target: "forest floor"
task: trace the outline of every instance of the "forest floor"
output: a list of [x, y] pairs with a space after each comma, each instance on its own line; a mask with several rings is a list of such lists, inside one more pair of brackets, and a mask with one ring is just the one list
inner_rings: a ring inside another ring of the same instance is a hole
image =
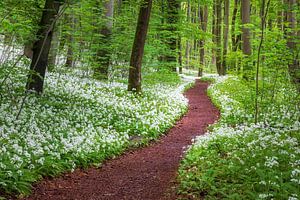
[[185, 148], [191, 144], [192, 139], [199, 135], [204, 134], [208, 125], [214, 123], [219, 117], [219, 112], [212, 104], [206, 93], [208, 83], [197, 81], [194, 87], [185, 92], [185, 96], [189, 99], [189, 107], [188, 111], [176, 125], [172, 128], [157, 142], [153, 143], [147, 147], [130, 151], [119, 157], [105, 162], [100, 168], [78, 169], [72, 173], [68, 173], [58, 178], [48, 178], [35, 185], [33, 190], [33, 194], [25, 200], [41, 200], [46, 199], [65, 200], [87, 200], [110, 199], [114, 200], [129, 199], [153, 200], [166, 199], [176, 199], [176, 177], [179, 164]]

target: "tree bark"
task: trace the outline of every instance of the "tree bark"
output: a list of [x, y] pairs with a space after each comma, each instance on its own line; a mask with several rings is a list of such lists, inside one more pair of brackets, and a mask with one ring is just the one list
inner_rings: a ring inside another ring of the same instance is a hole
[[219, 75], [222, 75], [223, 68], [222, 65], [222, 54], [221, 50], [222, 46], [221, 39], [221, 29], [222, 23], [221, 25], [222, 19], [222, 7], [221, 0], [217, 0], [216, 3], [216, 44], [215, 42], [216, 48], [216, 63], [217, 71]]
[[105, 12], [104, 13], [104, 17], [106, 22], [105, 24], [100, 31], [100, 33], [102, 36], [101, 41], [101, 48], [98, 49], [97, 54], [97, 66], [95, 70], [95, 77], [101, 79], [107, 79], [108, 77], [108, 70], [110, 63], [111, 50], [110, 52], [111, 37], [113, 24], [114, 0], [106, 0], [104, 4], [104, 8]]
[[248, 28], [247, 26], [250, 24], [250, 0], [242, 0], [241, 3], [241, 7], [242, 27], [242, 50], [245, 57], [243, 65], [243, 78], [246, 80], [253, 78], [251, 74], [252, 72], [252, 68], [253, 66], [249, 58], [251, 56], [252, 52], [250, 40], [251, 35], [249, 26]]
[[[216, 14], [217, 8], [216, 10], [217, 0], [213, 0], [213, 7], [212, 22], [212, 40], [213, 44], [216, 44], [216, 36], [217, 32], [216, 19]], [[212, 65], [216, 65], [216, 47], [213, 47], [212, 50]]]
[[166, 60], [173, 72], [176, 72], [176, 68], [177, 52], [177, 47], [178, 33], [176, 33], [177, 29], [177, 26], [179, 18], [180, 2], [177, 0], [168, 0], [167, 20], [169, 36], [167, 43], [168, 47], [169, 47], [170, 53], [166, 56]]
[[231, 33], [232, 47], [232, 51], [237, 51], [238, 44], [237, 37], [235, 32], [235, 28], [236, 20], [238, 9], [239, 0], [234, 0], [234, 5], [232, 18], [231, 29]]
[[183, 64], [182, 59], [182, 46], [181, 41], [182, 41], [181, 37], [179, 37], [178, 42], [178, 55], [179, 69], [179, 74], [182, 74], [183, 72], [183, 67], [182, 69]]
[[242, 31], [242, 41], [243, 41], [242, 45], [242, 49], [244, 54], [249, 56], [252, 53], [251, 48], [250, 37], [251, 37], [250, 33], [250, 29], [246, 26], [249, 24], [250, 24], [250, 0], [242, 0], [241, 10], [242, 18], [242, 26], [243, 24]]
[[[205, 48], [204, 50], [205, 43], [205, 39], [206, 38], [202, 37], [199, 42], [200, 54], [200, 66], [198, 71], [198, 75], [200, 78], [203, 74], [203, 70], [205, 63]], [[204, 34], [207, 30], [208, 16], [208, 6], [206, 5], [201, 7], [200, 8], [200, 22], [201, 28]]]
[[70, 13], [72, 14], [68, 15], [68, 21], [70, 24], [70, 29], [67, 35], [67, 56], [66, 60], [65, 67], [70, 68], [74, 67], [74, 37], [73, 33], [75, 30], [75, 18], [74, 14]]
[[297, 5], [295, 0], [288, 0], [287, 20], [288, 30], [286, 31], [287, 33], [287, 46], [289, 49], [292, 56], [292, 59], [289, 64], [288, 67], [292, 82], [296, 85], [299, 93], [300, 91], [300, 70], [299, 53], [297, 50], [297, 42], [296, 44], [298, 33], [297, 35], [296, 24], [296, 12], [294, 9]]
[[226, 74], [227, 66], [226, 58], [228, 49], [228, 44], [229, 26], [229, 20], [230, 4], [230, 0], [224, 0], [224, 32], [223, 36], [224, 40], [223, 47], [223, 61], [221, 75], [225, 75]]
[[52, 39], [51, 44], [49, 55], [48, 62], [48, 71], [53, 71], [54, 68], [56, 64], [56, 59], [58, 51], [59, 45], [59, 32], [56, 27], [55, 27], [53, 31], [53, 35]]
[[30, 72], [26, 86], [27, 90], [33, 90], [40, 94], [43, 92], [44, 79], [48, 62], [48, 57], [52, 38], [53, 32], [53, 28], [55, 24], [55, 19], [58, 13], [61, 2], [57, 0], [46, 0], [45, 4], [40, 23], [39, 24], [39, 29], [37, 33], [37, 40], [34, 44], [33, 51], [33, 56], [32, 61], [30, 67], [31, 72]]
[[[186, 59], [185, 66], [188, 67], [189, 67], [190, 63], [190, 43], [189, 38], [187, 38], [186, 43], [185, 58]], [[188, 0], [187, 3], [187, 23], [191, 23], [191, 4], [190, 0]]]
[[135, 36], [135, 38], [132, 50], [130, 65], [129, 73], [128, 86], [128, 91], [133, 91], [137, 93], [141, 93], [141, 70], [142, 60], [144, 52], [144, 48], [149, 24], [151, 11], [152, 4], [152, 0], [145, 0], [145, 2], [141, 5], [139, 13], [138, 21]]

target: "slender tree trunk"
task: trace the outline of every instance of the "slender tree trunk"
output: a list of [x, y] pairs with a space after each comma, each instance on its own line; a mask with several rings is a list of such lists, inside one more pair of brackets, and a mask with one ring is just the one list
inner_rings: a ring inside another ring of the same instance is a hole
[[182, 46], [181, 41], [182, 41], [181, 37], [179, 37], [178, 42], [178, 50], [179, 48], [178, 54], [179, 68], [179, 74], [182, 74], [183, 72], [182, 65], [183, 67], [182, 58]]
[[69, 18], [68, 21], [69, 21], [71, 30], [69, 30], [69, 33], [67, 35], [67, 56], [66, 60], [65, 67], [70, 68], [72, 68], [74, 65], [74, 37], [73, 33], [75, 30], [75, 18], [73, 14], [71, 14], [67, 17]]
[[[186, 43], [185, 57], [186, 61], [185, 63], [186, 67], [189, 67], [190, 63], [190, 43], [189, 38], [187, 38]], [[190, 23], [191, 21], [191, 5], [190, 0], [188, 0], [187, 3], [187, 22]]]
[[55, 27], [53, 32], [52, 43], [51, 41], [51, 46], [49, 54], [48, 63], [48, 71], [53, 71], [56, 64], [56, 59], [58, 51], [59, 45], [59, 32], [57, 28], [58, 27]]
[[150, 19], [150, 16], [152, 4], [152, 0], [145, 0], [145, 2], [141, 5], [139, 13], [138, 21], [136, 30], [134, 43], [133, 45], [130, 64], [128, 84], [128, 91], [133, 91], [137, 93], [141, 93], [141, 70], [142, 60], [144, 52], [144, 47], [147, 35], [148, 27]]
[[226, 58], [228, 49], [228, 44], [229, 26], [229, 20], [230, 4], [230, 0], [224, 0], [224, 32], [223, 36], [224, 40], [223, 47], [223, 61], [221, 75], [225, 75], [226, 74], [227, 66]]
[[237, 37], [235, 32], [236, 16], [237, 18], [238, 6], [239, 0], [234, 0], [234, 5], [232, 18], [231, 29], [231, 33], [232, 47], [232, 51], [235, 51], [233, 52], [237, 51], [237, 46], [238, 48], [237, 41]]
[[166, 57], [166, 62], [167, 60], [168, 64], [174, 73], [175, 72], [176, 72], [177, 49], [177, 45], [178, 35], [176, 32], [177, 30], [177, 26], [179, 18], [180, 2], [177, 0], [168, 0], [167, 21], [169, 28], [168, 27], [169, 35], [170, 33], [167, 43], [168, 47], [169, 45], [170, 52]]
[[[60, 31], [58, 23], [62, 25], [63, 24], [59, 18], [57, 22], [57, 24], [54, 28], [53, 30], [53, 34], [52, 38], [51, 45], [49, 53], [48, 64], [48, 68], [47, 68], [49, 72], [53, 71], [56, 65], [57, 55], [59, 52], [60, 39], [59, 41], [60, 33]], [[62, 10], [62, 5], [59, 10], [60, 13]]]
[[107, 79], [108, 77], [108, 70], [110, 63], [110, 59], [111, 53], [110, 48], [111, 38], [113, 23], [114, 4], [114, 0], [106, 0], [104, 4], [104, 15], [106, 23], [105, 24], [100, 31], [101, 36], [102, 34], [101, 43], [101, 48], [98, 49], [97, 54], [97, 67], [95, 70], [95, 77], [101, 79]]
[[[216, 39], [217, 29], [216, 20], [217, 22], [216, 18], [217, 8], [216, 9], [217, 5], [217, 0], [213, 0], [213, 6], [212, 23], [212, 40], [213, 44], [216, 44]], [[212, 50], [212, 65], [216, 65], [216, 47], [213, 47]]]
[[283, 32], [284, 30], [283, 21], [284, 23], [284, 12], [283, 7], [284, 3], [283, 0], [280, 0], [280, 8], [277, 13], [277, 28], [281, 31]]
[[250, 0], [242, 0], [242, 12], [241, 10], [242, 16], [242, 22], [243, 26], [242, 31], [242, 37], [243, 43], [242, 47], [243, 53], [247, 55], [251, 55], [251, 51], [250, 34], [250, 30], [247, 26], [250, 22]]
[[[198, 72], [198, 76], [201, 77], [203, 74], [203, 70], [205, 63], [205, 48], [204, 50], [205, 42], [205, 38], [202, 37], [199, 42], [200, 54], [200, 67]], [[208, 7], [206, 4], [204, 7], [200, 7], [200, 22], [201, 28], [204, 33], [206, 33], [207, 29], [208, 15]]]
[[289, 65], [289, 73], [291, 77], [292, 82], [297, 86], [298, 92], [300, 92], [300, 70], [299, 57], [299, 53], [297, 50], [297, 45], [296, 40], [297, 42], [297, 38], [296, 22], [297, 24], [296, 17], [296, 11], [294, 10], [297, 5], [295, 0], [288, 0], [287, 20], [287, 24], [289, 29], [285, 32], [287, 32], [287, 46], [289, 49], [293, 58], [290, 62]]
[[243, 26], [242, 31], [242, 41], [243, 41], [242, 45], [242, 49], [244, 54], [250, 56], [252, 52], [251, 51], [251, 46], [250, 39], [251, 35], [250, 30], [247, 26], [249, 23], [250, 25], [250, 0], [242, 0], [241, 10], [242, 18], [242, 22]]
[[60, 5], [60, 1], [56, 0], [46, 0], [45, 4], [40, 23], [39, 24], [39, 29], [37, 33], [37, 40], [34, 44], [33, 51], [33, 56], [32, 61], [30, 67], [31, 72], [29, 75], [26, 87], [28, 91], [29, 90], [33, 90], [38, 93], [42, 93], [43, 91], [44, 79], [48, 62], [48, 56], [51, 44], [52, 37], [53, 33], [53, 28], [55, 24], [55, 19], [58, 13]]
[[221, 0], [217, 0], [216, 3], [217, 3], [216, 8], [216, 64], [217, 70], [219, 75], [222, 75], [223, 68], [222, 67], [222, 53], [221, 48], [222, 50], [221, 35], [221, 29], [222, 23], [221, 25], [222, 19], [222, 7]]
[[241, 6], [242, 26], [243, 24], [242, 31], [242, 50], [244, 54], [246, 57], [245, 61], [243, 65], [243, 78], [247, 80], [249, 80], [251, 77], [252, 65], [250, 61], [248, 60], [249, 56], [251, 56], [252, 53], [250, 39], [251, 36], [250, 29], [251, 28], [247, 27], [250, 22], [250, 0], [242, 0], [241, 3], [242, 3]]

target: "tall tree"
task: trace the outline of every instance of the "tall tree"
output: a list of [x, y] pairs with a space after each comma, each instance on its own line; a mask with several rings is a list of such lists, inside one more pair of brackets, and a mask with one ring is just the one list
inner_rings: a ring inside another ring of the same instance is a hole
[[[201, 28], [204, 34], [207, 30], [208, 16], [208, 7], [206, 4], [205, 6], [201, 6], [199, 10], [200, 12], [200, 22]], [[201, 77], [203, 73], [203, 69], [205, 64], [205, 47], [204, 49], [205, 43], [205, 37], [201, 37], [200, 42], [199, 40], [200, 56], [200, 66], [198, 72], [198, 76]]]
[[222, 7], [221, 0], [217, 0], [215, 1], [216, 5], [216, 28], [215, 35], [216, 39], [215, 43], [216, 47], [216, 63], [217, 71], [219, 75], [222, 75], [224, 70], [223, 71], [222, 60], [222, 46], [221, 44], [222, 40], [221, 36], [222, 32], [221, 33], [222, 19]]
[[51, 47], [49, 52], [48, 65], [48, 71], [53, 71], [54, 68], [56, 64], [56, 60], [59, 46], [59, 31], [56, 26], [53, 31], [52, 41], [51, 43]]
[[41, 20], [39, 24], [39, 29], [37, 33], [37, 39], [33, 47], [33, 55], [30, 67], [31, 72], [30, 72], [26, 86], [27, 90], [33, 90], [38, 93], [42, 93], [43, 91], [44, 79], [48, 62], [48, 56], [51, 44], [52, 37], [53, 33], [53, 30], [58, 13], [60, 5], [61, 5], [61, 1], [57, 0], [46, 0], [42, 15]]
[[250, 0], [243, 0], [241, 1], [241, 5], [242, 23], [243, 27], [242, 28], [242, 49], [244, 54], [247, 55], [251, 55], [251, 48], [250, 37], [251, 37], [250, 33], [250, 29], [248, 26], [250, 23]]
[[241, 0], [241, 7], [242, 27], [242, 49], [243, 53], [246, 57], [243, 67], [243, 78], [247, 80], [251, 77], [251, 75], [252, 65], [248, 58], [252, 54], [250, 38], [251, 36], [249, 25], [250, 23], [250, 0]]
[[287, 34], [287, 46], [289, 49], [291, 53], [292, 57], [292, 62], [291, 60], [288, 66], [289, 66], [289, 72], [293, 83], [296, 84], [298, 90], [300, 93], [300, 68], [299, 57], [299, 53], [297, 50], [297, 37], [296, 22], [297, 24], [296, 17], [296, 11], [295, 9], [297, 5], [296, 0], [287, 0], [288, 7], [286, 15], [287, 16], [286, 21], [287, 19], [286, 23], [288, 24], [288, 29], [286, 30]]
[[75, 18], [74, 13], [71, 13], [67, 15], [67, 20], [70, 25], [70, 30], [68, 30], [67, 35], [67, 56], [65, 66], [69, 68], [73, 67], [74, 65], [74, 36], [73, 32], [75, 31]]
[[177, 47], [178, 33], [177, 34], [178, 28], [179, 15], [180, 5], [180, 1], [178, 0], [168, 0], [167, 3], [168, 3], [167, 18], [167, 23], [169, 35], [167, 43], [168, 46], [170, 51], [168, 55], [166, 56], [166, 60], [169, 64], [171, 69], [176, 72], [176, 61], [177, 55], [176, 51]]
[[[216, 21], [217, 5], [217, 0], [213, 0], [212, 18], [212, 27], [211, 25], [212, 29], [211, 28], [212, 32], [212, 40], [213, 44], [216, 44], [217, 27], [216, 23], [217, 19]], [[212, 50], [212, 65], [215, 65], [216, 63], [216, 47], [213, 47]]]
[[232, 17], [231, 29], [231, 33], [232, 47], [232, 51], [237, 51], [239, 40], [240, 36], [239, 35], [237, 36], [235, 32], [236, 31], [235, 26], [236, 28], [236, 20], [238, 11], [238, 7], [240, 0], [234, 0], [234, 5]]
[[[190, 63], [190, 42], [188, 38], [186, 41], [185, 59], [186, 60], [185, 65], [187, 67], [189, 67]], [[189, 0], [187, 2], [187, 20], [186, 20], [188, 24], [191, 23], [191, 1]]]
[[230, 0], [224, 0], [224, 23], [223, 44], [223, 59], [221, 75], [225, 75], [226, 74], [227, 66], [226, 58], [228, 49], [228, 44], [229, 26], [229, 22], [230, 4]]
[[98, 78], [103, 79], [107, 79], [108, 77], [108, 68], [109, 68], [111, 52], [110, 51], [111, 37], [113, 24], [114, 4], [114, 0], [108, 0], [104, 1], [104, 15], [105, 23], [101, 29], [100, 32], [102, 38], [101, 39], [101, 48], [98, 48], [97, 53], [97, 66], [95, 70], [95, 77]]
[[149, 24], [152, 5], [152, 0], [146, 0], [141, 4], [140, 8], [138, 20], [136, 30], [134, 42], [132, 49], [130, 64], [129, 74], [128, 85], [128, 91], [133, 91], [137, 93], [141, 93], [141, 68], [144, 51], [144, 48]]
[[182, 41], [182, 37], [180, 36], [178, 40], [178, 55], [179, 69], [179, 74], [182, 74], [183, 72], [183, 70], [182, 65], [183, 67], [182, 58], [182, 43], [181, 45]]

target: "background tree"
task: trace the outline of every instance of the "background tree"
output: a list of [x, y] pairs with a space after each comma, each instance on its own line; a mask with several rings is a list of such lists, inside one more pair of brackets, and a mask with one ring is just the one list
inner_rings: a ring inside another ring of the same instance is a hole
[[176, 72], [177, 54], [177, 48], [178, 32], [177, 34], [178, 28], [179, 15], [180, 5], [180, 1], [178, 0], [168, 0], [167, 21], [166, 19], [167, 23], [168, 29], [167, 27], [168, 32], [168, 36], [167, 43], [168, 46], [170, 51], [167, 55], [166, 57], [166, 61], [168, 64], [170, 69], [171, 69]]
[[145, 0], [145, 3], [142, 3], [140, 9], [139, 14], [136, 31], [134, 43], [132, 49], [130, 64], [129, 74], [128, 85], [128, 89], [129, 91], [133, 91], [137, 93], [140, 93], [142, 88], [141, 87], [141, 69], [142, 61], [144, 53], [144, 47], [147, 35], [148, 28], [150, 17], [152, 5], [152, 0]]
[[33, 47], [33, 55], [30, 67], [31, 72], [28, 78], [27, 86], [27, 90], [33, 90], [39, 93], [43, 93], [43, 88], [45, 75], [48, 62], [48, 56], [50, 48], [55, 22], [57, 18], [58, 13], [61, 2], [56, 0], [46, 0], [44, 8], [39, 26], [40, 27], [37, 33], [37, 39]]
[[229, 22], [230, 4], [230, 0], [224, 0], [224, 25], [223, 42], [223, 57], [222, 70], [221, 75], [225, 75], [226, 73], [227, 65], [226, 58], [228, 50], [228, 42], [229, 26]]
[[208, 6], [206, 5], [202, 6], [200, 6], [200, 11], [199, 9], [200, 15], [200, 22], [201, 28], [203, 32], [203, 35], [202, 34], [200, 41], [199, 39], [200, 56], [200, 66], [198, 72], [198, 76], [201, 77], [203, 73], [203, 69], [205, 65], [205, 42], [206, 36], [205, 38], [204, 33], [205, 35], [207, 30], [208, 16]]
[[[104, 10], [103, 8], [104, 14], [104, 19], [105, 19], [101, 29], [100, 30], [101, 44], [101, 48], [98, 48], [97, 53], [97, 65], [95, 69], [95, 77], [107, 79], [108, 77], [108, 69], [110, 64], [111, 50], [111, 38], [113, 25], [114, 5], [114, 0], [106, 0], [108, 1], [104, 1]], [[119, 1], [119, 6], [121, 6], [120, 2]]]
[[[241, 0], [241, 8], [242, 26], [242, 50], [246, 58], [250, 56], [251, 56], [252, 53], [250, 39], [251, 37], [249, 25], [250, 25], [250, 0]], [[243, 66], [244, 76], [246, 79], [250, 78], [249, 75], [252, 69], [251, 66], [252, 66], [249, 61], [246, 61]]]
[[299, 56], [299, 52], [297, 48], [297, 41], [298, 43], [300, 38], [297, 38], [297, 34], [296, 25], [297, 21], [296, 16], [296, 9], [295, 9], [297, 5], [296, 0], [288, 0], [287, 3], [288, 7], [286, 15], [287, 31], [286, 29], [287, 35], [287, 47], [289, 48], [292, 58], [288, 65], [289, 67], [289, 72], [293, 83], [294, 82], [297, 86], [299, 92], [300, 90], [300, 67]]

